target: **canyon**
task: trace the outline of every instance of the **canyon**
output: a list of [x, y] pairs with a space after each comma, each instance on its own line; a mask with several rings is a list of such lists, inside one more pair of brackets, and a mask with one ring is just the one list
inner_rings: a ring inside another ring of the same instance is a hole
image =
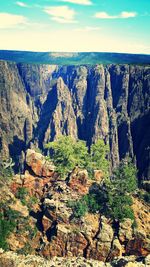
[[139, 173], [139, 181], [144, 180], [148, 180], [150, 176], [150, 80], [150, 69], [149, 65], [112, 64], [106, 65], [102, 64], [94, 65], [50, 65], [18, 63], [1, 60], [0, 63], [0, 151], [1, 159], [5, 159], [11, 157], [16, 164], [15, 167], [18, 172], [20, 162], [24, 162], [25, 152], [28, 148], [40, 149], [45, 153], [45, 144], [55, 139], [62, 134], [85, 140], [89, 147], [95, 141], [101, 138], [110, 146], [110, 154], [109, 158], [112, 168], [116, 167], [120, 160], [128, 156], [132, 158], [137, 165]]

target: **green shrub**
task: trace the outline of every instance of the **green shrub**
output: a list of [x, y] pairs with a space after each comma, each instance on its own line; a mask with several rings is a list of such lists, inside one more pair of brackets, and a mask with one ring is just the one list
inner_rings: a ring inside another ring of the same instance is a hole
[[137, 188], [137, 170], [133, 163], [132, 163], [130, 159], [126, 160], [128, 161], [122, 161], [119, 166], [114, 170], [113, 175], [112, 184], [114, 189], [121, 194], [127, 193], [131, 193], [135, 191]]
[[136, 167], [132, 164], [130, 160], [125, 162], [124, 161], [120, 163], [119, 167], [114, 171], [113, 175], [113, 179], [108, 183], [107, 188], [108, 195], [107, 206], [107, 211], [106, 209], [107, 214], [109, 214], [111, 218], [115, 220], [122, 221], [126, 218], [130, 218], [130, 219], [134, 220], [134, 216], [132, 208], [132, 200], [131, 195], [137, 188], [137, 176], [136, 178], [137, 172]]
[[70, 136], [61, 136], [57, 140], [46, 145], [46, 148], [50, 149], [51, 154], [51, 158], [54, 163], [56, 166], [58, 172], [63, 176], [65, 176], [74, 169], [75, 166], [78, 166], [82, 168], [86, 167], [87, 164], [86, 164], [88, 157], [88, 150], [84, 141], [77, 141], [73, 140]]
[[20, 199], [21, 202], [24, 206], [27, 205], [26, 197], [28, 194], [28, 190], [26, 188], [22, 187], [18, 188], [18, 191], [16, 193], [16, 198]]
[[91, 146], [91, 150], [90, 157], [91, 160], [89, 164], [89, 168], [92, 170], [102, 170], [106, 178], [107, 177], [109, 176], [109, 162], [106, 158], [109, 152], [109, 146], [107, 145], [105, 145], [104, 141], [101, 139], [99, 139], [96, 143]]
[[108, 208], [107, 212], [110, 218], [111, 217], [113, 220], [122, 221], [126, 218], [131, 218], [129, 219], [134, 220], [134, 216], [133, 211], [131, 207], [132, 203], [132, 200], [130, 196], [126, 195], [114, 195], [110, 193], [108, 193]]
[[95, 213], [99, 212], [101, 207], [102, 207], [99, 196], [95, 194], [91, 194], [89, 193], [81, 198], [80, 200], [76, 201], [72, 201], [68, 203], [68, 206], [72, 208], [74, 217], [78, 218], [82, 217], [87, 213], [85, 212]]
[[71, 207], [72, 207], [74, 216], [78, 218], [84, 216], [87, 211], [93, 213], [99, 212], [107, 216], [113, 220], [116, 220], [120, 222], [124, 220], [125, 218], [129, 218], [134, 221], [134, 214], [132, 208], [132, 201], [131, 194], [135, 191], [137, 187], [136, 176], [136, 168], [132, 165], [130, 161], [128, 162], [121, 162], [118, 168], [114, 171], [113, 175], [113, 179], [109, 181], [107, 180], [103, 186], [97, 185], [96, 190], [91, 188], [89, 193], [76, 202], [72, 202]]
[[37, 203], [38, 203], [38, 201], [37, 197], [33, 196], [30, 196], [27, 188], [22, 187], [17, 189], [19, 190], [16, 192], [16, 196], [19, 200], [20, 198], [20, 200], [23, 205], [28, 207], [29, 209], [30, 210], [31, 210], [33, 205]]
[[130, 160], [122, 161], [118, 167], [114, 170], [111, 181], [109, 178], [109, 163], [107, 159], [107, 156], [109, 152], [109, 148], [105, 144], [103, 140], [99, 140], [91, 146], [89, 153], [87, 148], [85, 142], [81, 141], [77, 141], [73, 140], [70, 136], [61, 136], [55, 141], [47, 144], [46, 148], [50, 150], [50, 158], [56, 166], [57, 170], [61, 175], [65, 177], [70, 172], [77, 166], [81, 168], [86, 168], [91, 174], [96, 169], [102, 170], [106, 178], [102, 188], [101, 186], [97, 192], [91, 192], [76, 202], [72, 202], [73, 215], [77, 218], [84, 216], [87, 211], [94, 213], [99, 212], [109, 216], [114, 220], [122, 221], [125, 218], [129, 218], [134, 219], [133, 211], [131, 207], [132, 203], [131, 195], [137, 188], [137, 170]]
[[8, 249], [8, 245], [6, 240], [9, 235], [11, 232], [13, 228], [10, 222], [6, 220], [3, 218], [3, 214], [1, 212], [0, 214], [0, 247], [5, 250]]
[[28, 224], [28, 221], [27, 224], [25, 226], [24, 231], [28, 231], [29, 233], [29, 237], [31, 241], [37, 234], [37, 230], [38, 231], [36, 226], [34, 227], [32, 227], [32, 226]]
[[85, 202], [87, 206], [89, 212], [91, 213], [95, 213], [99, 211], [100, 209], [100, 204], [98, 200], [98, 198], [96, 194], [88, 194], [84, 196], [83, 199]]
[[82, 200], [74, 201], [76, 202], [73, 201], [69, 203], [68, 202], [68, 206], [72, 208], [73, 212], [73, 216], [76, 218], [80, 218], [84, 216], [88, 210], [87, 204], [85, 200], [81, 199]]
[[109, 151], [108, 146], [104, 144], [104, 140], [98, 140], [95, 144], [91, 146], [91, 152], [89, 153], [85, 142], [83, 141], [78, 140], [78, 141], [73, 140], [70, 136], [61, 136], [57, 140], [46, 145], [46, 148], [50, 150], [50, 159], [52, 160], [56, 167], [56, 169], [60, 174], [61, 175], [65, 177], [70, 172], [78, 165], [81, 169], [86, 168], [91, 175], [93, 175], [94, 168], [95, 169], [101, 169], [104, 173], [107, 177], [108, 176], [109, 168], [109, 163], [106, 157]]
[[0, 181], [3, 183], [7, 181], [11, 180], [14, 174], [13, 169], [12, 170], [13, 163], [12, 165], [8, 165], [8, 167], [4, 167], [4, 162], [0, 162]]
[[13, 210], [9, 208], [7, 208], [7, 209], [0, 213], [0, 247], [7, 251], [8, 248], [7, 239], [9, 236], [11, 232], [13, 232], [17, 224], [17, 220], [20, 215], [20, 213]]
[[27, 202], [27, 205], [29, 209], [31, 209], [33, 205], [38, 203], [38, 198], [34, 196], [30, 196], [30, 197]]

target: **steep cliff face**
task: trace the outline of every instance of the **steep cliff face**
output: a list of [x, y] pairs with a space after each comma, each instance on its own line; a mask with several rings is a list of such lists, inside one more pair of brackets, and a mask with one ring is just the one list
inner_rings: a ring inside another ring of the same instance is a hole
[[148, 178], [150, 175], [150, 143], [149, 139], [150, 133], [150, 68], [146, 66], [113, 65], [77, 66], [59, 66], [23, 64], [18, 64], [1, 61], [0, 65], [0, 146], [1, 152], [4, 156], [10, 154], [13, 158], [20, 155], [21, 151], [26, 149], [31, 143], [43, 149], [44, 144], [52, 140], [61, 134], [65, 134], [70, 135], [75, 138], [86, 139], [88, 146], [97, 139], [101, 137], [110, 145], [112, 166], [116, 166], [119, 161], [127, 155], [135, 157], [139, 171], [140, 178]]

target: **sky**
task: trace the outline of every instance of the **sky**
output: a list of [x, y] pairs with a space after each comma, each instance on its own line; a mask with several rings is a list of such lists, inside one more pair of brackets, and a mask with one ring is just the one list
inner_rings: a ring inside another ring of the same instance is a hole
[[94, 52], [120, 52], [135, 53], [150, 54], [150, 0], [25, 0], [21, 1], [9, 0], [1, 0], [0, 7], [0, 49], [36, 51], [85, 52], [93, 51]]

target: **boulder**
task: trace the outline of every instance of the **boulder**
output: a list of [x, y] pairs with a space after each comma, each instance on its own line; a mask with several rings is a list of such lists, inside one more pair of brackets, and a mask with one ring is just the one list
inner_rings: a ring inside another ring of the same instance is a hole
[[96, 237], [90, 245], [88, 249], [87, 250], [87, 258], [93, 258], [97, 260], [103, 261], [107, 261], [106, 260], [109, 255], [111, 248], [113, 237], [114, 233], [112, 228], [111, 225], [108, 224], [108, 220], [103, 216], [101, 218], [100, 224], [100, 228], [97, 234], [96, 233]]
[[117, 257], [121, 257], [124, 252], [124, 250], [119, 241], [118, 238], [115, 238], [113, 241], [111, 249], [109, 255], [107, 259], [107, 261], [110, 261]]
[[107, 220], [103, 215], [101, 218], [101, 226], [99, 234], [97, 235], [97, 239], [102, 242], [112, 242], [114, 233], [111, 225], [109, 225]]
[[52, 225], [52, 221], [45, 216], [43, 216], [42, 219], [42, 223], [43, 231], [46, 232]]
[[26, 155], [26, 163], [31, 169], [34, 173], [36, 175], [40, 177], [51, 177], [53, 175], [55, 168], [53, 164], [48, 161], [46, 161], [45, 157], [41, 154], [34, 151], [35, 150], [28, 149]]
[[16, 199], [14, 203], [10, 204], [9, 206], [11, 209], [20, 213], [22, 217], [28, 217], [29, 215], [29, 211], [26, 205], [25, 207], [21, 202], [20, 200]]
[[129, 219], [126, 219], [122, 222], [120, 223], [119, 228], [119, 239], [121, 243], [122, 241], [122, 243], [126, 241], [131, 240], [133, 235], [133, 231], [132, 226], [133, 222], [132, 220], [128, 218]]
[[87, 194], [89, 189], [88, 178], [88, 172], [85, 170], [80, 170], [79, 168], [75, 168], [71, 174], [69, 178], [68, 186], [75, 191], [76, 191], [80, 194], [83, 195]]
[[150, 239], [148, 238], [138, 236], [134, 236], [136, 237], [132, 240], [131, 240], [127, 243], [126, 250], [126, 254], [129, 255], [135, 255], [141, 257], [141, 256], [145, 257], [149, 255], [150, 253]]

